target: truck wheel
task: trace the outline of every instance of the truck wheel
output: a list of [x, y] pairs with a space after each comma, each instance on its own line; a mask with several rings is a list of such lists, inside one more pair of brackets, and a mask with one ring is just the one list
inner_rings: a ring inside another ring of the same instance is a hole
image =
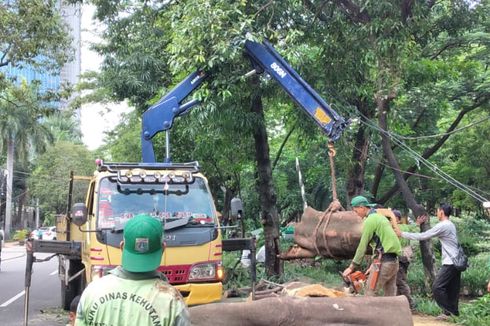
[[63, 309], [68, 311], [70, 308], [70, 304], [77, 294], [78, 290], [76, 285], [73, 281], [68, 284], [68, 287], [67, 284], [66, 286], [64, 281], [61, 281], [61, 305]]
[[[85, 278], [85, 274], [83, 272], [81, 275], [71, 281], [70, 281], [67, 286], [63, 280], [61, 282], [61, 305], [64, 310], [69, 310], [72, 301], [76, 296], [81, 294], [86, 284]], [[70, 260], [69, 274], [70, 276], [74, 275], [78, 272], [83, 269], [83, 265], [81, 261], [77, 260]], [[65, 267], [61, 267], [62, 269]]]

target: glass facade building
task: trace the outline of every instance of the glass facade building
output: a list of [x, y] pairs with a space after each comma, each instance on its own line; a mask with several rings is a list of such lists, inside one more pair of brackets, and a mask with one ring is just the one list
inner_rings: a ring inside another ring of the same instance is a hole
[[[9, 66], [2, 68], [3, 72], [9, 77], [14, 79], [18, 84], [24, 80], [30, 83], [35, 81], [39, 82], [41, 94], [51, 91], [59, 91], [62, 84], [74, 85], [78, 83], [81, 70], [81, 4], [71, 5], [67, 5], [61, 0], [58, 3], [58, 7], [62, 16], [68, 32], [72, 40], [72, 46], [73, 56], [72, 61], [66, 63], [58, 74], [53, 74], [52, 72], [42, 71], [30, 66], [23, 67], [15, 66], [17, 67]], [[52, 104], [60, 109], [65, 109], [76, 95], [75, 93], [72, 98]], [[77, 116], [79, 119], [79, 112]]]

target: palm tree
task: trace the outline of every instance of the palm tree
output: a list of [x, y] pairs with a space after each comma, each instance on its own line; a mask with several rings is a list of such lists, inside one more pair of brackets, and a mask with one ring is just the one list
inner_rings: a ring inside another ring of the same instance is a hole
[[2, 152], [6, 149], [7, 153], [7, 185], [5, 223], [5, 234], [8, 239], [10, 235], [12, 216], [13, 171], [15, 158], [25, 162], [31, 153], [38, 153], [44, 151], [47, 144], [52, 142], [52, 136], [48, 129], [41, 122], [41, 118], [45, 116], [52, 110], [48, 106], [44, 105], [38, 94], [36, 86], [22, 82], [19, 86], [11, 85], [0, 94], [0, 133], [1, 137], [0, 148]]
[[65, 141], [77, 144], [82, 144], [82, 135], [80, 127], [78, 123], [73, 116], [72, 112], [68, 111], [61, 112], [57, 112], [46, 118], [43, 123], [49, 130], [53, 136], [55, 142]]

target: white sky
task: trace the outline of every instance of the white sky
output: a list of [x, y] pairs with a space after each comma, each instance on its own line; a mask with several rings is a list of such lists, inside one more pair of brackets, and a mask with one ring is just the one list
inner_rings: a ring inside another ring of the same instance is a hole
[[[95, 149], [102, 145], [105, 136], [103, 131], [110, 131], [117, 125], [120, 120], [121, 113], [125, 113], [133, 110], [124, 103], [115, 104], [89, 104], [83, 105], [80, 112], [81, 116], [81, 129], [83, 136], [83, 143], [91, 150]], [[90, 44], [100, 41], [98, 35], [101, 35], [97, 31], [102, 29], [100, 25], [96, 25], [92, 18], [94, 11], [94, 6], [84, 4], [82, 8], [82, 24], [81, 41], [82, 45], [81, 56], [81, 73], [85, 72], [89, 70], [93, 70], [97, 71], [102, 60], [97, 54], [89, 49]]]

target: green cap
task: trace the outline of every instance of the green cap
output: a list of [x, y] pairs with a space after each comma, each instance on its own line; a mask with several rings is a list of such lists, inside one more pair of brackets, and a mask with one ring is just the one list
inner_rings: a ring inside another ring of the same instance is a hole
[[354, 207], [374, 207], [375, 205], [376, 204], [371, 204], [366, 197], [362, 196], [357, 196], [351, 199], [351, 206]]
[[127, 222], [124, 228], [124, 247], [122, 257], [122, 267], [126, 270], [132, 272], [147, 272], [156, 270], [162, 260], [163, 248], [162, 244], [163, 238], [163, 227], [160, 221], [148, 215], [143, 215], [136, 216]]

